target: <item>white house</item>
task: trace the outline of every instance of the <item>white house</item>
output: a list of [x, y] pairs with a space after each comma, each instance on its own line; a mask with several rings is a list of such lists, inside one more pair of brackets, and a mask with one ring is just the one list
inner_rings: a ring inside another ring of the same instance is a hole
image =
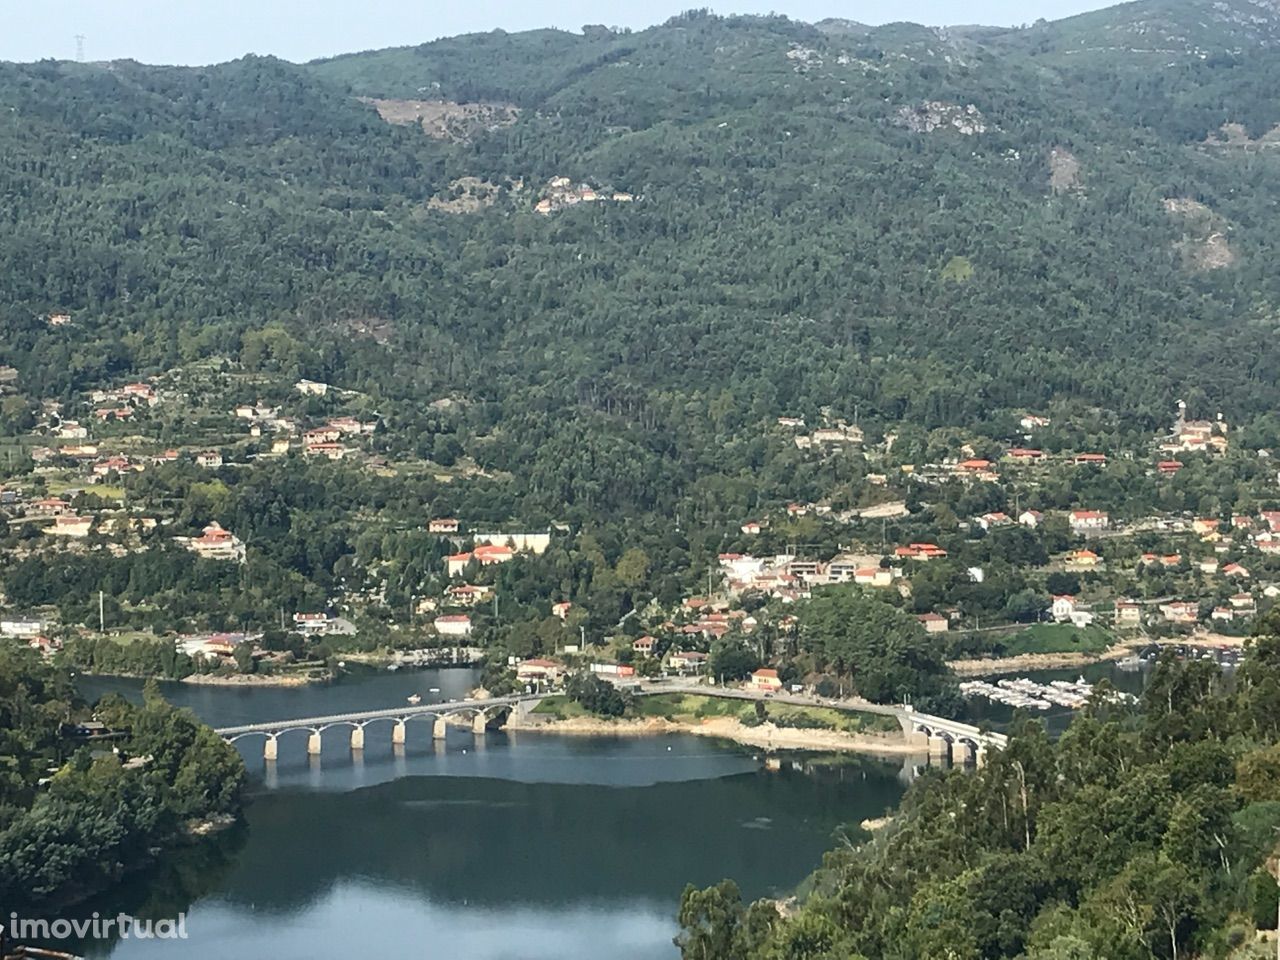
[[1056, 621], [1062, 622], [1071, 620], [1072, 616], [1076, 611], [1076, 604], [1075, 597], [1070, 595], [1059, 595], [1053, 597], [1052, 601], [1051, 612], [1052, 617]]
[[1085, 534], [1094, 533], [1105, 530], [1109, 527], [1109, 516], [1105, 511], [1091, 510], [1075, 510], [1069, 516], [1069, 524], [1072, 531], [1078, 534]]
[[295, 383], [295, 389], [304, 395], [324, 397], [327, 393], [330, 386], [326, 383], [313, 381], [306, 379], [301, 379]]
[[471, 634], [472, 625], [470, 617], [466, 615], [445, 615], [435, 618], [434, 625], [437, 633], [443, 636], [466, 637]]
[[47, 628], [47, 622], [41, 618], [29, 618], [23, 617], [0, 619], [0, 635], [28, 639], [42, 634]]

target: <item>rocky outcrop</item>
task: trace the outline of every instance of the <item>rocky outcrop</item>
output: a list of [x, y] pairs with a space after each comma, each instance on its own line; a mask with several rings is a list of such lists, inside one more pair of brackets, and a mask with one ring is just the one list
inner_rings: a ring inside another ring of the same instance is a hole
[[953, 131], [968, 136], [987, 132], [988, 126], [982, 112], [973, 103], [964, 106], [936, 101], [927, 101], [917, 105], [910, 105], [900, 108], [894, 118], [894, 123], [915, 133], [931, 133], [939, 131]]

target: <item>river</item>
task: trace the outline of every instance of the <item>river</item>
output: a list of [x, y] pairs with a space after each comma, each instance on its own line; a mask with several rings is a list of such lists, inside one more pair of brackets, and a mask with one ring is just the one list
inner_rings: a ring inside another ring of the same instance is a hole
[[[393, 751], [389, 726], [371, 726], [363, 755], [353, 759], [342, 730], [330, 731], [319, 759], [307, 758], [303, 733], [282, 737], [278, 762], [265, 764], [258, 738], [241, 745], [253, 780], [244, 824], [198, 850], [181, 854], [86, 909], [160, 918], [185, 910], [187, 940], [82, 945], [92, 957], [310, 960], [346, 956], [436, 956], [469, 960], [598, 960], [671, 960], [674, 916], [685, 883], [707, 885], [732, 876], [749, 898], [787, 894], [818, 865], [838, 826], [882, 814], [901, 799], [901, 763], [847, 757], [828, 765], [796, 760], [766, 771], [753, 751], [692, 736], [571, 738], [545, 734], [450, 730], [446, 741], [433, 743], [426, 723], [410, 725], [406, 748]], [[459, 699], [477, 680], [469, 670], [367, 671], [326, 686], [288, 688], [161, 685], [165, 696], [216, 726], [391, 707], [417, 692], [425, 701]], [[81, 689], [90, 699], [112, 690], [137, 699], [139, 682], [81, 677]]]

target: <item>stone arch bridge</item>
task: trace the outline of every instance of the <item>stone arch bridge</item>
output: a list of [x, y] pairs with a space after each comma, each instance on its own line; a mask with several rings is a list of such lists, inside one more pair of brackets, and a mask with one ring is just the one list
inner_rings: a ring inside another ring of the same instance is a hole
[[293, 731], [308, 733], [307, 752], [312, 755], [320, 754], [325, 731], [336, 728], [349, 729], [350, 745], [353, 750], [364, 749], [366, 728], [381, 723], [391, 724], [391, 740], [394, 745], [406, 743], [407, 724], [412, 721], [433, 720], [433, 739], [445, 738], [449, 717], [470, 717], [472, 729], [476, 734], [483, 734], [489, 724], [501, 713], [535, 703], [546, 695], [524, 695], [480, 700], [467, 700], [404, 706], [387, 709], [230, 726], [215, 729], [215, 733], [231, 743], [254, 737], [264, 737], [264, 758], [272, 761], [278, 757], [278, 738]]

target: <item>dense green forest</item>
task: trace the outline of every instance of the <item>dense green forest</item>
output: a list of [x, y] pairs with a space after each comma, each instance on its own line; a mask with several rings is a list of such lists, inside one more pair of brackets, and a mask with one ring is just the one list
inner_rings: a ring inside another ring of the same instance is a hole
[[[6, 607], [56, 612], [69, 641], [61, 660], [80, 669], [182, 676], [194, 667], [169, 639], [72, 636], [80, 623], [165, 631], [273, 627], [263, 647], [285, 650], [284, 617], [349, 602], [366, 616], [359, 644], [423, 636], [418, 601], [445, 593], [444, 558], [464, 544], [423, 529], [429, 517], [462, 517], [465, 535], [488, 529], [554, 530], [547, 552], [465, 572], [496, 596], [475, 610], [475, 640], [505, 657], [553, 653], [569, 639], [632, 638], [711, 584], [724, 551], [838, 553], [849, 532], [783, 511], [788, 502], [822, 500], [839, 510], [902, 496], [901, 519], [856, 531], [864, 549], [935, 540], [944, 551], [887, 602], [844, 587], [803, 602], [795, 624], [764, 596], [739, 597], [758, 630], [707, 641], [713, 672], [732, 680], [769, 661], [790, 681], [822, 672], [875, 699], [945, 707], [956, 696], [944, 656], [1017, 650], [1035, 638], [929, 637], [912, 613], [1030, 624], [1044, 614], [1048, 592], [1160, 598], [1194, 586], [1207, 612], [1239, 587], [1200, 576], [1190, 549], [1166, 569], [1141, 558], [1169, 541], [1153, 528], [1097, 544], [1106, 572], [1046, 568], [1075, 544], [1061, 511], [1086, 505], [1131, 522], [1155, 512], [1231, 519], [1270, 503], [1277, 418], [1280, 215], [1280, 19], [1274, 0], [1147, 0], [1021, 29], [878, 27], [690, 12], [647, 30], [494, 32], [298, 65], [259, 56], [191, 70], [125, 62], [0, 64], [0, 477], [23, 488], [1, 542]], [[1161, 665], [1140, 709], [1098, 703], [1056, 741], [1030, 723], [982, 771], [923, 779], [886, 832], [832, 852], [795, 917], [741, 901], [731, 884], [685, 896], [681, 945], [688, 958], [1138, 960], [1227, 955], [1276, 916], [1273, 850], [1280, 821], [1280, 623], [1269, 615], [1233, 688], [1201, 665]], [[0, 902], [23, 904], [82, 898], [146, 863], [196, 818], [237, 812], [243, 772], [234, 750], [162, 702], [99, 704], [122, 754], [73, 748], [62, 724], [87, 715], [62, 673], [25, 650], [0, 655]], [[204, 468], [191, 453], [229, 431], [230, 407], [256, 401], [278, 405], [300, 430], [342, 413], [377, 420], [356, 463], [282, 456], [239, 420], [226, 465]], [[90, 439], [149, 463], [99, 481], [62, 447], [37, 471], [33, 453], [95, 390], [141, 379], [162, 384], [167, 404], [95, 421]], [[1061, 460], [1053, 470], [907, 484], [902, 468], [1005, 453], [1031, 411], [1053, 414], [1034, 442]], [[25, 507], [83, 482], [74, 506], [89, 513], [108, 502], [153, 524], [133, 539], [96, 529], [72, 547], [44, 535]], [[1226, 416], [1232, 455], [1194, 458], [1166, 478], [1148, 461], [1180, 398], [1195, 417]], [[855, 423], [876, 455], [802, 451], [776, 420]], [[248, 545], [244, 563], [202, 558], [181, 545], [216, 521]], [[1041, 525], [977, 529], [967, 518], [1023, 508], [1059, 512]], [[628, 706], [599, 683], [573, 680], [578, 704], [613, 716]], [[1105, 471], [1068, 462], [1083, 449], [1109, 453]], [[300, 377], [331, 385], [324, 398], [294, 390]], [[1280, 571], [1280, 560], [1249, 556], [1259, 578]], [[747, 519], [776, 520], [747, 539]], [[1242, 538], [1221, 559], [1244, 559]]]
[[[1178, 396], [1247, 423], [1274, 405], [1275, 208], [1260, 199], [1280, 188], [1275, 151], [1199, 145], [1230, 120], [1257, 138], [1279, 122], [1273, 56], [1223, 29], [1220, 56], [1176, 58], [1152, 71], [1144, 58], [1067, 58], [1045, 39], [1083, 25], [957, 36], [900, 25], [852, 34], [775, 18], [724, 18], [693, 12], [649, 31], [480, 35], [301, 66], [255, 57], [201, 70], [55, 62], [0, 66], [5, 234], [0, 241], [5, 336], [0, 352], [28, 402], [210, 356], [227, 357], [251, 370], [305, 376], [367, 391], [397, 429], [432, 442], [441, 431], [490, 471], [520, 469], [519, 510], [592, 515], [712, 507], [722, 487], [755, 475], [754, 437], [764, 417], [828, 407], [869, 424], [959, 425], [998, 434], [998, 413], [1056, 403], [1106, 407], [1143, 429], [1164, 421]], [[509, 100], [522, 110], [516, 122], [457, 141], [431, 139], [415, 126], [386, 124], [360, 96]], [[636, 202], [583, 204], [544, 217], [531, 210], [542, 184], [557, 174], [635, 195]], [[1235, 259], [1218, 270], [1197, 267], [1198, 224], [1166, 211], [1163, 200], [1185, 198], [1204, 204]], [[906, 129], [902, 115], [928, 102], [976, 108], [984, 132]], [[492, 206], [461, 214], [427, 205], [463, 176], [509, 185]], [[468, 402], [466, 422], [445, 424], [423, 402], [448, 396]], [[1053, 150], [1071, 154], [1079, 171], [1051, 188]], [[65, 309], [75, 325], [49, 329], [42, 316]]]
[[188, 826], [193, 822], [239, 814], [245, 770], [236, 751], [187, 712], [173, 709], [149, 688], [144, 706], [134, 706], [115, 696], [98, 704], [93, 714], [120, 738], [92, 743], [74, 736], [76, 724], [91, 713], [75, 692], [67, 673], [41, 662], [33, 651], [0, 650], [0, 861], [6, 866], [0, 878], [0, 899], [11, 909], [43, 909], [112, 889], [128, 873], [153, 864], [157, 850], [189, 839]]
[[1273, 930], [1277, 919], [1276, 851], [1280, 812], [1280, 623], [1274, 616], [1259, 624], [1252, 655], [1232, 686], [1224, 685], [1216, 666], [1166, 660], [1156, 668], [1139, 707], [1095, 702], [1055, 741], [1037, 721], [1027, 721], [1015, 730], [1010, 745], [975, 773], [932, 774], [915, 784], [888, 828], [832, 851], [810, 884], [804, 906], [783, 921], [774, 902], [744, 905], [732, 880], [702, 891], [689, 887], [682, 901], [680, 946], [686, 960], [810, 958], [1096, 960], [1274, 955], [1235, 952], [1250, 947], [1255, 930]]

